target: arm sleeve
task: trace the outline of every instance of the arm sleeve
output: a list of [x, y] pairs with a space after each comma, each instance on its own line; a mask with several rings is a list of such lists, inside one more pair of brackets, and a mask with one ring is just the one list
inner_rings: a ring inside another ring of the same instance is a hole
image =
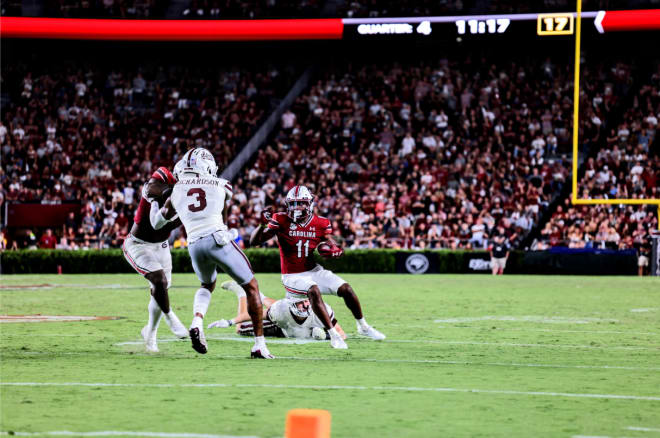
[[226, 182], [224, 188], [226, 195], [226, 201], [231, 199], [233, 196], [233, 189], [232, 185], [228, 182]]
[[268, 222], [268, 226], [267, 224], [268, 229], [275, 231], [279, 231], [281, 230], [280, 217], [279, 213], [275, 213]]
[[324, 234], [327, 238], [327, 236], [331, 236], [333, 231], [332, 226], [332, 222], [329, 220], [327, 220], [327, 224], [325, 228], [324, 229]]
[[176, 214], [169, 220], [164, 217], [158, 203], [154, 201], [151, 203], [150, 216], [150, 222], [153, 228], [156, 230], [163, 228], [167, 223], [174, 221], [178, 218], [178, 214]]

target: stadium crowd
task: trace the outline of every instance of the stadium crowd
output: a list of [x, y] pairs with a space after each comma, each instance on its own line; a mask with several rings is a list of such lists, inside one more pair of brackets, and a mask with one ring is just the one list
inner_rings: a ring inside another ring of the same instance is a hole
[[[211, 67], [145, 67], [133, 70], [79, 66], [39, 73], [16, 65], [6, 75], [7, 90], [14, 90], [0, 120], [0, 144], [2, 149], [3, 165], [0, 171], [0, 203], [13, 201], [52, 204], [75, 201], [83, 204], [80, 213], [72, 215], [62, 229], [55, 231], [62, 246], [98, 247], [119, 245], [132, 223], [132, 217], [140, 197], [140, 187], [159, 165], [169, 166], [192, 145], [206, 147], [214, 153], [220, 166], [225, 166], [252, 134], [255, 128], [271, 108], [271, 100], [286, 92], [290, 75], [273, 68], [218, 71]], [[37, 243], [28, 231], [10, 245], [29, 246]]]
[[513, 246], [519, 244], [564, 185], [570, 164], [564, 153], [568, 150], [571, 88], [565, 85], [568, 72], [546, 63], [496, 65], [480, 59], [455, 61], [444, 59], [435, 64], [353, 66], [326, 74], [282, 116], [281, 127], [269, 146], [259, 151], [255, 161], [235, 184], [239, 203], [234, 212], [240, 223], [251, 223], [242, 234], [247, 235], [260, 211], [269, 205], [281, 206], [287, 189], [298, 183], [308, 184], [317, 195], [317, 211], [333, 221], [336, 238], [351, 248], [486, 248], [490, 237], [503, 234]]
[[[332, 219], [335, 238], [348, 248], [487, 248], [497, 235], [517, 248], [536, 226], [543, 228], [535, 250], [557, 245], [588, 246], [600, 240], [603, 220], [620, 234], [619, 241], [628, 247], [638, 224], [647, 230], [657, 219], [643, 208], [572, 208], [562, 205], [544, 228], [540, 221], [560, 197], [569, 177], [572, 102], [571, 71], [550, 62], [495, 63], [488, 59], [441, 59], [434, 63], [351, 65], [326, 69], [282, 116], [279, 128], [234, 183], [236, 202], [230, 215], [230, 226], [238, 228], [245, 242], [264, 208], [282, 209], [284, 195], [294, 184], [307, 184], [317, 196], [317, 212]], [[54, 204], [73, 200], [82, 202], [81, 212], [71, 215], [61, 230], [55, 229], [56, 247], [75, 248], [118, 246], [127, 234], [143, 181], [160, 165], [170, 166], [192, 144], [212, 150], [221, 169], [233, 158], [268, 111], [273, 97], [284, 95], [288, 83], [277, 69], [225, 71], [172, 67], [131, 70], [68, 68], [58, 72], [40, 73], [16, 65], [6, 77], [15, 92], [0, 121], [3, 168], [0, 174], [0, 200]], [[588, 70], [582, 105], [581, 136], [584, 150], [590, 151], [581, 185], [590, 197], [658, 197], [656, 184], [658, 167], [656, 132], [659, 108], [656, 75], [637, 86], [627, 65]], [[50, 235], [44, 240], [29, 229], [8, 244], [18, 247], [53, 247]], [[185, 237], [180, 230], [172, 236], [174, 247], [185, 245]]]
[[[585, 199], [660, 199], [660, 146], [657, 135], [658, 121], [660, 114], [660, 71], [636, 74], [627, 67], [619, 65], [611, 70], [605, 80], [593, 86], [593, 98], [587, 102], [592, 120], [607, 127], [601, 139], [593, 144], [601, 145], [584, 163], [582, 176], [579, 181], [579, 196]], [[657, 213], [654, 206], [623, 206], [619, 205], [573, 206], [567, 202], [560, 206], [542, 230], [540, 241], [533, 248], [540, 249], [560, 245], [578, 248], [593, 247], [619, 249], [649, 247], [648, 230], [657, 229]]]

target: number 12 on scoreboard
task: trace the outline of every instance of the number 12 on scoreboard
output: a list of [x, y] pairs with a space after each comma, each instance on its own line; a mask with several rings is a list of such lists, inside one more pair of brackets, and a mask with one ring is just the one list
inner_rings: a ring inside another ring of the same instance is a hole
[[574, 17], [572, 13], [560, 13], [556, 14], [538, 14], [537, 21], [537, 34], [541, 36], [550, 35], [571, 35], [574, 31]]

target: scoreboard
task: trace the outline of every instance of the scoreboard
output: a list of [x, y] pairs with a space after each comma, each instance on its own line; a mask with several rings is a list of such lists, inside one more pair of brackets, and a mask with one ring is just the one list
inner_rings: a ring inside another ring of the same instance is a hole
[[[572, 12], [558, 13], [459, 16], [394, 18], [360, 19], [343, 19], [344, 29], [344, 38], [361, 39], [371, 36], [404, 36], [442, 39], [461, 38], [496, 38], [497, 36], [534, 37], [573, 35], [576, 27], [576, 13]], [[660, 30], [660, 10], [637, 10], [635, 11], [586, 11], [581, 14], [583, 31], [590, 31], [600, 34], [617, 31]]]
[[[414, 38], [446, 40], [513, 38], [573, 36], [577, 20], [575, 12], [557, 13], [416, 17], [381, 18], [242, 20], [145, 20], [2, 17], [1, 38], [43, 38], [54, 39], [174, 41], [261, 41], [284, 40], [366, 40], [380, 38]], [[599, 34], [619, 31], [660, 30], [660, 9], [644, 10], [588, 11], [581, 13], [583, 31]]]

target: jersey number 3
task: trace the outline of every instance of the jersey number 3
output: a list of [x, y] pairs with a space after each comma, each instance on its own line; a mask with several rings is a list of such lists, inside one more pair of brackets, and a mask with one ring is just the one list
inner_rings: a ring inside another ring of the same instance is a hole
[[194, 196], [196, 202], [188, 205], [188, 209], [192, 212], [196, 212], [201, 211], [205, 209], [207, 205], [206, 194], [204, 190], [200, 188], [192, 188], [187, 192], [187, 196], [192, 197]]

